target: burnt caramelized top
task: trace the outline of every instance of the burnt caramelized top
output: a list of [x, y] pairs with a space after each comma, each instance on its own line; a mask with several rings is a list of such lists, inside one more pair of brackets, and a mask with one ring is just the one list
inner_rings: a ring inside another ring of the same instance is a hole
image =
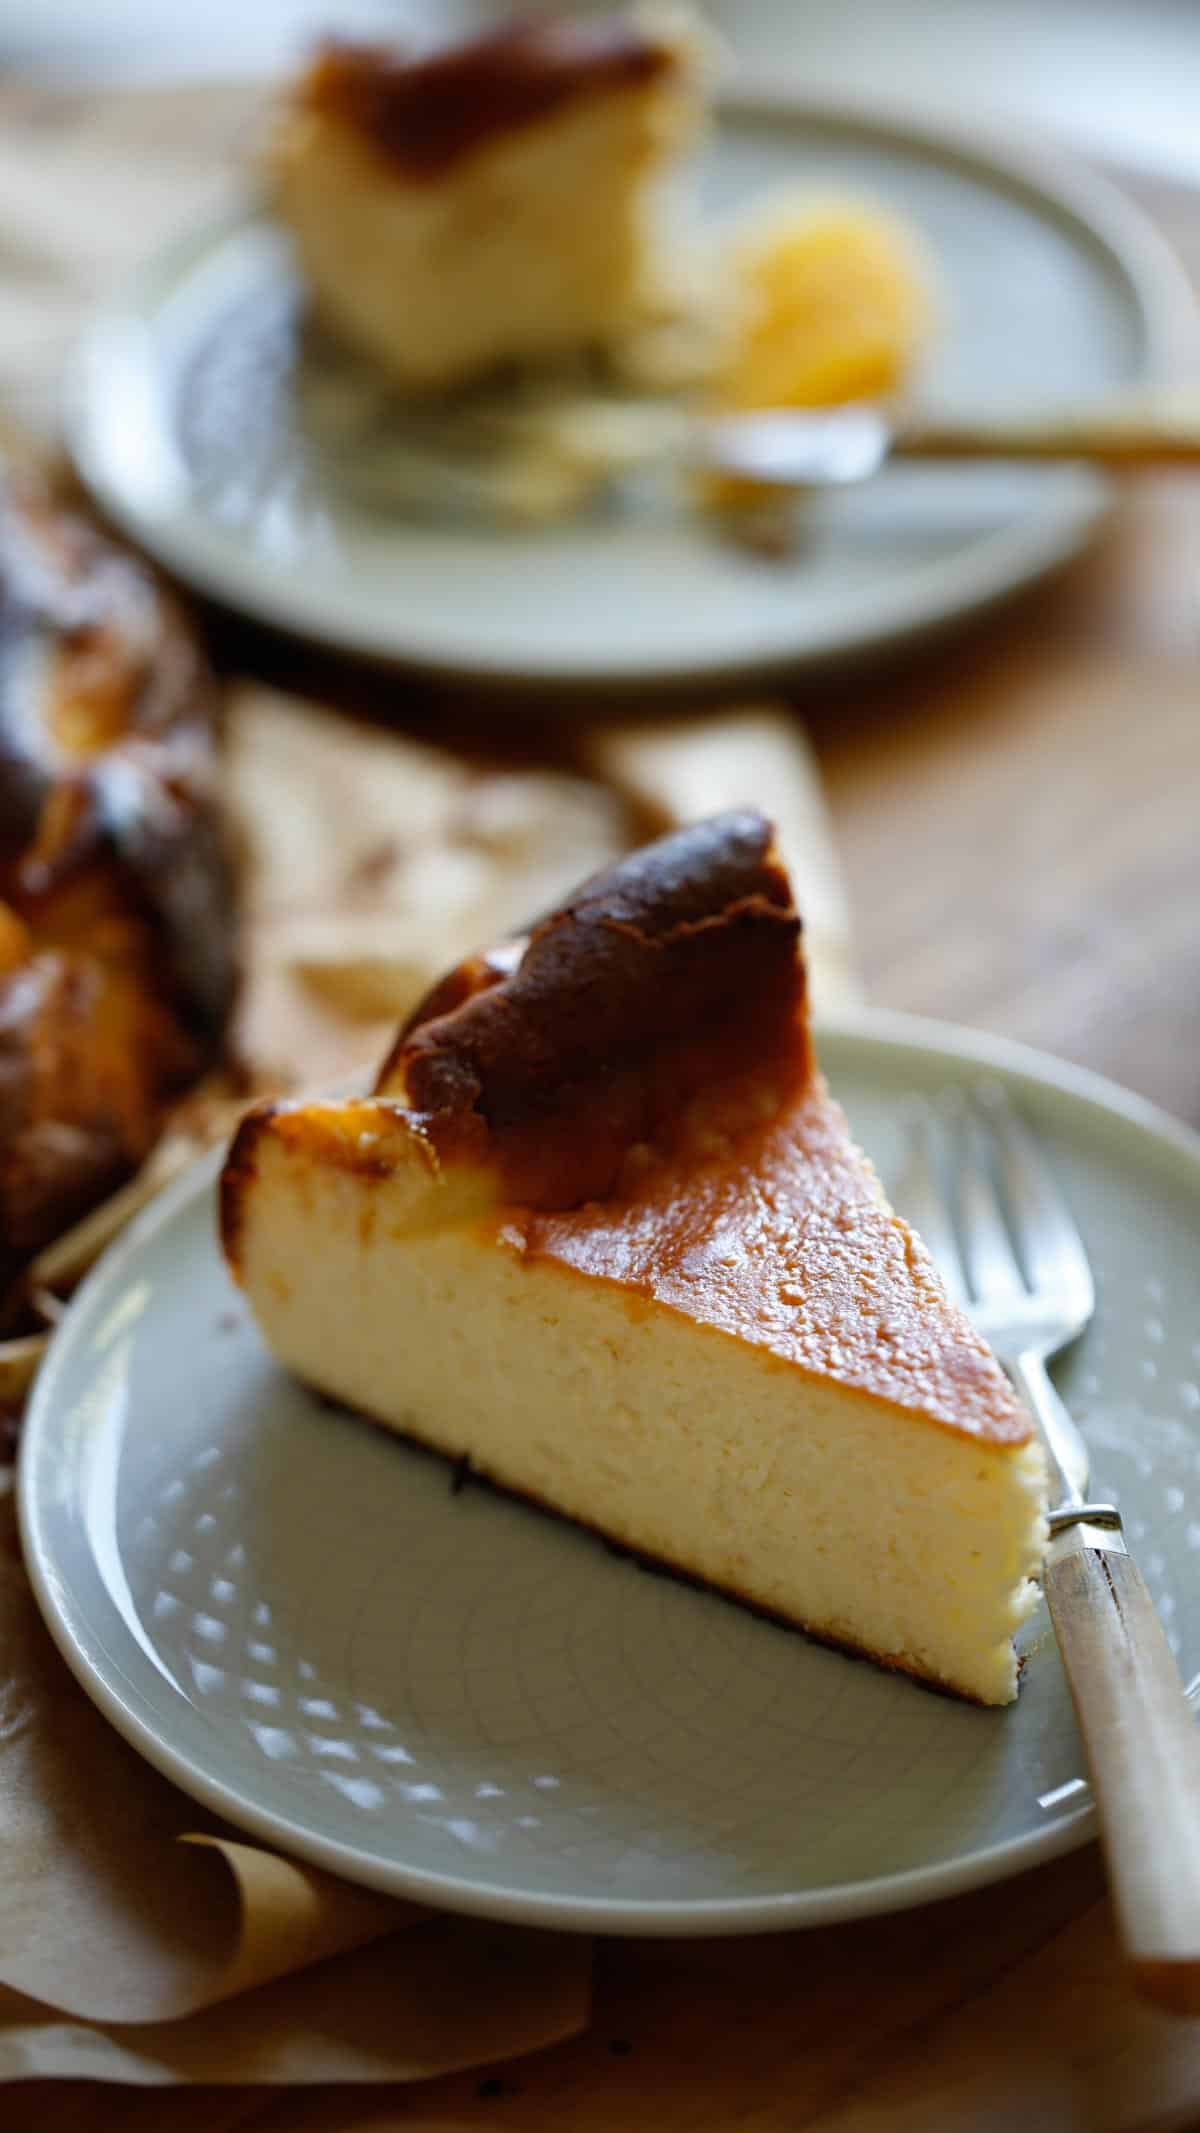
[[329, 41], [318, 54], [301, 88], [301, 101], [314, 110], [338, 117], [369, 141], [409, 179], [433, 179], [491, 137], [522, 128], [587, 95], [644, 84], [672, 70], [679, 62], [671, 44], [643, 33], [627, 18], [614, 15], [575, 21], [519, 22], [430, 55], [410, 57], [390, 46]]
[[808, 1071], [804, 967], [799, 951], [800, 924], [768, 821], [756, 813], [725, 814], [657, 841], [584, 884], [568, 904], [535, 926], [525, 945], [470, 959], [440, 984], [413, 1017], [379, 1076], [376, 1094], [403, 1099], [440, 1152], [498, 1162], [509, 1198], [543, 1208], [566, 1208], [616, 1189], [634, 1152], [683, 1131], [696, 1098], [732, 1111], [761, 1109], [764, 1088], [791, 1089]]

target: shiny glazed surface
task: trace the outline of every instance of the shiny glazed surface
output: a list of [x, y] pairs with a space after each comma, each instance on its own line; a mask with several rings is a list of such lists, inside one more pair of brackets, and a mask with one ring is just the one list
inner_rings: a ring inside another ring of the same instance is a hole
[[782, 1361], [918, 1412], [945, 1427], [1000, 1448], [1028, 1442], [1033, 1428], [985, 1346], [941, 1289], [923, 1245], [878, 1199], [874, 1174], [852, 1142], [843, 1117], [818, 1075], [771, 1121], [699, 1164], [679, 1157], [651, 1164], [637, 1193], [555, 1214], [509, 1209], [495, 1224], [498, 1241], [526, 1256], [551, 1259], [586, 1276], [620, 1282], [636, 1297], [670, 1307], [738, 1338], [769, 1348]]

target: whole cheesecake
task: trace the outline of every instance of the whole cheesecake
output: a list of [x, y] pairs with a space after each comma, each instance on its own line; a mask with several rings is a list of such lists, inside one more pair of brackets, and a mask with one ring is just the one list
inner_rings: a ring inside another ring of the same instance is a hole
[[327, 44], [296, 84], [277, 125], [267, 160], [274, 212], [290, 234], [302, 277], [324, 322], [409, 391], [430, 392], [459, 385], [500, 364], [540, 362], [608, 346], [644, 319], [660, 300], [673, 272], [658, 226], [658, 181], [692, 133], [702, 104], [700, 45], [685, 32], [620, 16], [510, 24], [459, 46], [419, 55], [377, 45]]
[[31, 1256], [117, 1187], [147, 1157], [171, 1105], [218, 1057], [235, 988], [232, 869], [220, 818], [216, 748], [217, 688], [199, 643], [176, 604], [136, 558], [33, 488], [0, 489], [0, 1326], [19, 1317], [24, 1304], [19, 1277]]
[[766, 820], [729, 813], [651, 845], [590, 882], [525, 938], [461, 964], [414, 1015], [366, 1099], [260, 1106], [240, 1126], [222, 1176], [224, 1251], [279, 1362], [320, 1391], [628, 1547], [827, 1640], [985, 1704], [1016, 1695], [1013, 1632], [1032, 1606], [1045, 1535], [1045, 1472], [1039, 1441], [997, 1363], [941, 1287], [922, 1244], [889, 1208], [812, 1060], [799, 922]]

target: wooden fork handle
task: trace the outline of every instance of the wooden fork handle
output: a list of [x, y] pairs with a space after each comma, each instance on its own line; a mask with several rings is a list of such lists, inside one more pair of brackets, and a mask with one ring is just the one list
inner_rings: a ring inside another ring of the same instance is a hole
[[1126, 471], [1200, 466], [1200, 405], [1182, 409], [1129, 409], [1024, 421], [999, 416], [955, 423], [916, 415], [899, 423], [892, 445], [893, 453], [908, 458], [1030, 459], [1057, 461], [1075, 459]]
[[1054, 1537], [1044, 1575], [1044, 1587], [1086, 1752], [1107, 1857], [1118, 1925], [1140, 1991], [1165, 2009], [1191, 2015], [1200, 2014], [1200, 1734], [1142, 1575], [1120, 1541], [1109, 1545], [1097, 1530], [1076, 1527]]

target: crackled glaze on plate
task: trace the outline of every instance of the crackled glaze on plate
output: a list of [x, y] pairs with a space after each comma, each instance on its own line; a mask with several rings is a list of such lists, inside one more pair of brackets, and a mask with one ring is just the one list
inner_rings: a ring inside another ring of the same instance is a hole
[[[75, 381], [68, 427], [81, 471], [109, 514], [184, 578], [238, 609], [330, 644], [476, 679], [576, 686], [737, 676], [879, 648], [977, 610], [1060, 563], [1084, 543], [1105, 509], [1105, 487], [1083, 468], [896, 466], [860, 489], [812, 498], [796, 554], [769, 562], [722, 542], [695, 512], [641, 499], [538, 530], [435, 523], [362, 507], [305, 417], [298, 293], [281, 236], [263, 221], [240, 216], [163, 254], [89, 332]], [[1157, 378], [1172, 368], [1191, 329], [1192, 302], [1165, 245], [1130, 206], [1086, 173], [875, 113], [809, 107], [761, 96], [723, 111], [700, 171], [703, 207], [712, 219], [792, 182], [865, 194], [913, 220], [938, 263], [944, 314], [919, 385], [933, 405], [972, 411], [1070, 406]]]
[[[471, 1484], [456, 1493], [448, 1465], [313, 1399], [274, 1369], [226, 1276], [214, 1243], [211, 1161], [151, 1210], [87, 1283], [54, 1344], [27, 1422], [20, 1477], [23, 1531], [36, 1589], [54, 1636], [89, 1693], [146, 1755], [202, 1800], [282, 1847], [375, 1885], [463, 1909], [539, 1922], [647, 1932], [742, 1932], [883, 1911], [993, 1879], [1085, 1840], [1092, 1827], [1069, 1699], [1043, 1612], [1028, 1626], [1024, 1686], [1014, 1709], [988, 1712], [946, 1700], [619, 1558], [588, 1534]], [[1005, 1078], [1045, 1140], [1094, 1258], [1098, 1315], [1059, 1377], [1093, 1449], [1095, 1494], [1117, 1500], [1185, 1676], [1200, 1665], [1200, 1141], [1102, 1084], [1012, 1047], [892, 1016], [824, 1033], [820, 1054], [856, 1130], [886, 1176], [896, 1167], [899, 1100], [991, 1071]]]

